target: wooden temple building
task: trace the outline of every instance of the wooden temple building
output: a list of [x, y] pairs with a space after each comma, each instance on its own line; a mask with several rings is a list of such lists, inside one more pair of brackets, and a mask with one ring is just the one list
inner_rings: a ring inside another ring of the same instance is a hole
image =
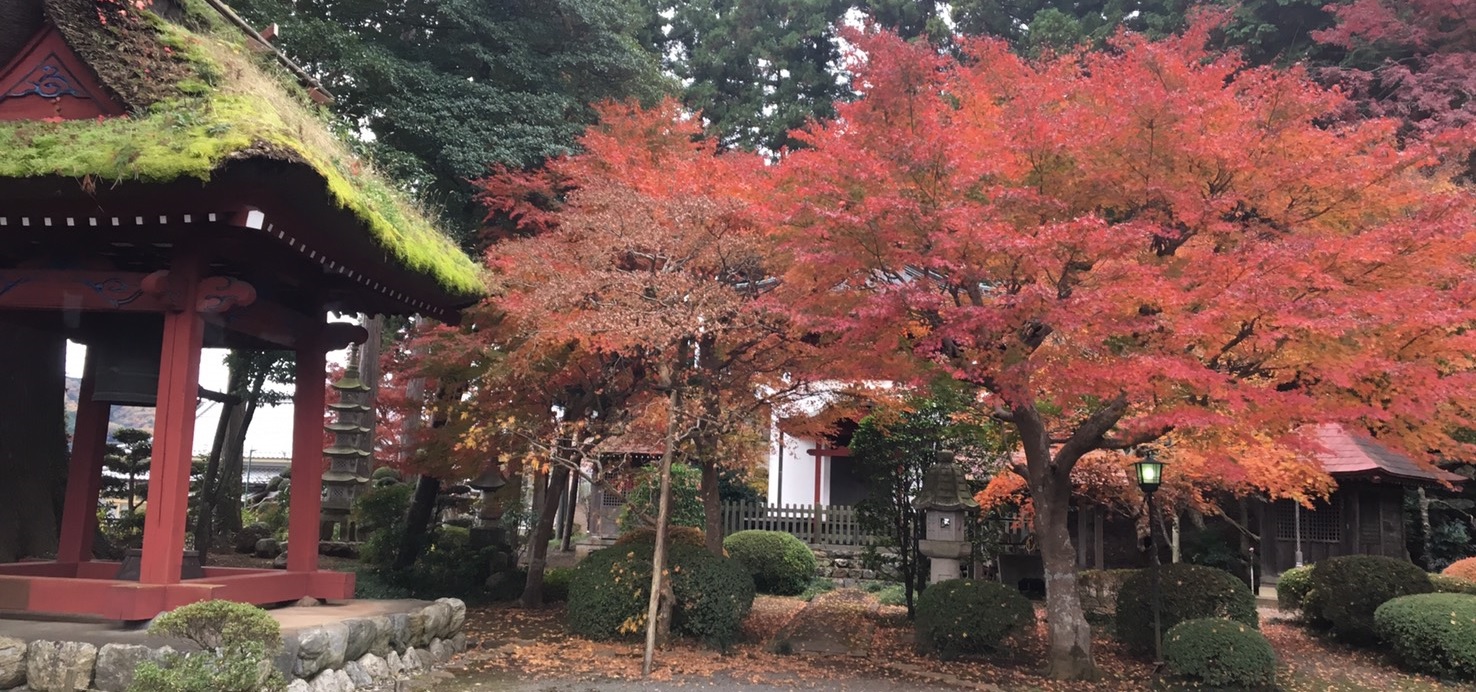
[[[134, 3], [97, 0], [8, 0], [0, 40], [0, 317], [87, 345], [57, 553], [53, 560], [0, 564], [0, 609], [141, 620], [188, 602], [217, 598], [264, 604], [302, 598], [341, 599], [353, 596], [354, 575], [319, 570], [317, 546], [324, 465], [325, 353], [364, 340], [361, 327], [328, 321], [329, 313], [419, 315], [450, 323], [483, 292], [478, 267], [386, 182], [364, 167], [329, 133], [314, 105], [330, 96], [232, 15], [200, 3], [157, 0], [145, 11]], [[294, 352], [296, 375], [287, 570], [205, 567], [200, 575], [182, 573], [201, 350], [207, 346]], [[143, 548], [136, 581], [120, 579], [120, 564], [93, 559], [92, 549], [110, 404], [153, 405], [156, 419]], [[23, 399], [25, 392], [0, 391], [0, 396]]]

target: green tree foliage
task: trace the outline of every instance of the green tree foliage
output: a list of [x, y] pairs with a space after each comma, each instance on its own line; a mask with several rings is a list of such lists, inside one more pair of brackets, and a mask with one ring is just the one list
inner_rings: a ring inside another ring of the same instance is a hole
[[257, 26], [278, 22], [283, 30], [276, 43], [320, 78], [337, 99], [334, 108], [349, 129], [365, 135], [366, 148], [378, 165], [440, 208], [448, 229], [465, 237], [482, 219], [467, 181], [484, 176], [492, 164], [531, 168], [549, 157], [570, 151], [574, 138], [594, 117], [591, 105], [604, 99], [654, 99], [667, 88], [656, 58], [637, 39], [649, 23], [635, 0], [465, 0], [390, 2], [371, 0], [237, 0], [232, 6]]
[[110, 473], [103, 476], [102, 492], [105, 497], [126, 499], [129, 514], [133, 513], [138, 503], [147, 494], [147, 481], [140, 477], [147, 472], [152, 454], [152, 434], [146, 431], [132, 428], [123, 428], [114, 432], [105, 449], [104, 466]]
[[894, 566], [908, 587], [907, 602], [911, 613], [915, 593], [926, 574], [916, 553], [916, 541], [919, 531], [919, 518], [911, 503], [920, 487], [923, 474], [934, 462], [936, 452], [945, 449], [956, 453], [960, 460], [975, 460], [990, 464], [1000, 458], [1006, 447], [998, 427], [991, 422], [976, 422], [964, 417], [972, 405], [972, 390], [952, 383], [938, 383], [929, 396], [908, 401], [900, 411], [880, 411], [863, 419], [851, 439], [852, 460], [860, 477], [868, 479], [868, 496], [855, 506], [864, 532], [883, 537], [897, 555]]
[[[697, 468], [683, 464], [673, 464], [671, 471], [671, 491], [670, 526], [702, 528], [705, 522], [705, 516], [700, 496], [701, 473]], [[618, 525], [624, 533], [655, 526], [659, 496], [659, 466], [652, 465], [643, 468], [637, 473], [634, 485], [627, 495], [627, 501], [618, 518]]]

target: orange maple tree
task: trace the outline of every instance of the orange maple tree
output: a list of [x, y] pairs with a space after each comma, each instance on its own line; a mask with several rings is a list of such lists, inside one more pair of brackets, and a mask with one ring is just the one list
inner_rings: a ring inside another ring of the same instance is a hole
[[1022, 441], [1017, 471], [1028, 487], [1047, 578], [1050, 673], [1061, 678], [1091, 677], [1095, 669], [1090, 632], [1078, 599], [1066, 516], [1074, 469], [1091, 452], [1129, 449], [1171, 435], [1188, 476], [1221, 471], [1276, 497], [1316, 491], [1308, 423], [1334, 422], [1374, 432], [1382, 442], [1417, 457], [1469, 451], [1446, 433], [1471, 421], [1476, 287], [1468, 278], [1476, 256], [1476, 221], [1469, 192], [1459, 189], [1427, 145], [1400, 147], [1393, 122], [1374, 120], [1324, 127], [1343, 100], [1300, 72], [1245, 67], [1236, 57], [1206, 51], [1211, 24], [1199, 21], [1184, 35], [1157, 42], [1121, 35], [1108, 50], [1027, 61], [994, 41], [968, 42], [958, 60], [884, 33], [855, 33], [852, 82], [860, 97], [799, 136], [810, 148], [788, 154], [773, 176], [764, 222], [787, 251], [782, 293], [804, 325], [847, 355], [832, 359], [838, 376], [916, 381], [939, 371], [982, 387], [981, 410], [1010, 425]]

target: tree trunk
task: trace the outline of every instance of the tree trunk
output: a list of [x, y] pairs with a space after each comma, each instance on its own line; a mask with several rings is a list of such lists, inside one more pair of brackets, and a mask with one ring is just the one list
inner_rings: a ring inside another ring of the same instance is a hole
[[530, 543], [530, 555], [527, 580], [520, 602], [524, 608], [540, 608], [543, 604], [543, 585], [549, 545], [552, 538], [554, 525], [569, 474], [569, 469], [565, 464], [555, 463], [547, 475], [548, 481], [542, 489], [543, 501]]
[[560, 548], [561, 552], [569, 552], [572, 548], [572, 536], [576, 527], [575, 519], [577, 506], [580, 478], [578, 474], [569, 473], [568, 491], [566, 501], [566, 510], [563, 529], [563, 538]]
[[213, 498], [215, 525], [220, 534], [233, 534], [241, 529], [241, 510], [242, 480], [245, 454], [246, 438], [260, 404], [268, 377], [268, 368], [263, 366], [255, 375], [245, 396], [244, 410], [229, 429], [221, 459], [220, 479], [216, 485]]
[[440, 487], [440, 480], [427, 474], [420, 474], [411, 503], [407, 511], [405, 532], [397, 552], [392, 568], [396, 570], [403, 570], [413, 565], [425, 547]]
[[[666, 442], [661, 460], [658, 509], [652, 567], [653, 571], [647, 614], [648, 620], [642, 670], [643, 677], [649, 677], [652, 667], [655, 648], [659, 639], [664, 639], [669, 630], [670, 616], [662, 613], [669, 613], [672, 599], [671, 587], [666, 581], [666, 548], [670, 507], [671, 483], [671, 468], [677, 441], [678, 418], [681, 401], [681, 388], [674, 387], [671, 391]], [[663, 609], [663, 601], [667, 604]]]
[[57, 549], [59, 516], [65, 490], [67, 446], [65, 424], [65, 340], [62, 335], [37, 329], [24, 322], [7, 320], [2, 326], [6, 337], [0, 340], [0, 379], [0, 468], [7, 479], [0, 486], [0, 562], [11, 562], [21, 558], [53, 555]]
[[701, 461], [702, 474], [700, 488], [701, 498], [704, 510], [705, 537], [704, 541], [707, 550], [718, 556], [724, 555], [721, 498], [719, 491], [719, 477], [720, 469], [715, 459], [710, 455], [704, 455]]
[[194, 531], [195, 545], [201, 564], [206, 564], [214, 535], [213, 524], [220, 481], [220, 463], [229, 431], [234, 421], [243, 412], [239, 397], [246, 387], [247, 373], [244, 363], [238, 359], [230, 359], [226, 400], [222, 402], [210, 453], [207, 458], [205, 475], [201, 482], [197, 498], [198, 502]]
[[1048, 676], [1062, 680], [1093, 680], [1097, 675], [1092, 652], [1091, 629], [1085, 618], [1077, 589], [1076, 556], [1069, 534], [1069, 505], [1071, 488], [1069, 472], [1062, 474], [1053, 466], [1045, 471], [1042, 486], [1031, 488], [1035, 511], [1035, 530], [1044, 564], [1048, 634]]
[[1430, 510], [1430, 500], [1424, 487], [1416, 487], [1416, 497], [1420, 535], [1419, 551], [1420, 555], [1420, 564], [1423, 569], [1430, 570], [1433, 563], [1432, 554], [1432, 544]]

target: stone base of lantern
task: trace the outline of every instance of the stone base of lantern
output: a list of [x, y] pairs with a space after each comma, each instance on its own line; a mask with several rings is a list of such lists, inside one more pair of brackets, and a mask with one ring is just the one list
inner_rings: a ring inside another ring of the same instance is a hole
[[931, 558], [930, 563], [931, 567], [930, 571], [929, 582], [931, 584], [954, 579], [959, 579], [962, 575], [961, 560], [945, 558]]

